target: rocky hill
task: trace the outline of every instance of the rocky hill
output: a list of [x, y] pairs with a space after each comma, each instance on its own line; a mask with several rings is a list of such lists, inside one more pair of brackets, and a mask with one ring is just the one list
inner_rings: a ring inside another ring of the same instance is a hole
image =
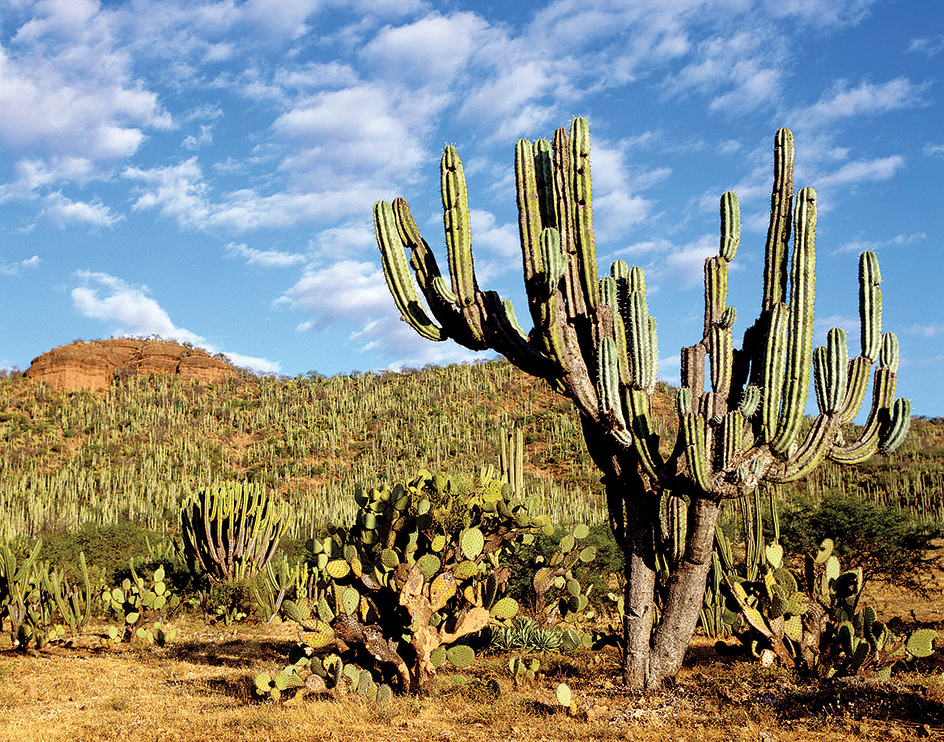
[[168, 341], [140, 339], [120, 338], [87, 342], [79, 341], [52, 349], [34, 359], [25, 374], [31, 380], [44, 382], [53, 389], [66, 391], [99, 390], [108, 387], [116, 378], [128, 375], [157, 373], [178, 375], [184, 380], [212, 382], [240, 374], [239, 370], [226, 361], [211, 355], [205, 351]]

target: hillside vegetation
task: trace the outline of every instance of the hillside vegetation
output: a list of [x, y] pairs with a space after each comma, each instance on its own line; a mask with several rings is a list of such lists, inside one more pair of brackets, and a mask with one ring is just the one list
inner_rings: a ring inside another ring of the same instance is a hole
[[[240, 479], [258, 482], [289, 500], [295, 508], [294, 536], [304, 536], [322, 524], [350, 522], [353, 486], [401, 479], [422, 468], [468, 475], [488, 464], [498, 465], [501, 432], [520, 425], [525, 433], [525, 496], [533, 513], [547, 513], [558, 523], [603, 521], [605, 514], [598, 474], [588, 456], [573, 407], [539, 382], [500, 360], [481, 363], [382, 373], [356, 373], [326, 378], [314, 373], [292, 379], [245, 377], [210, 383], [185, 382], [167, 375], [128, 376], [101, 392], [55, 392], [18, 374], [0, 378], [0, 539], [66, 530], [85, 522], [104, 524], [128, 520], [154, 530], [176, 529], [178, 507], [191, 492], [214, 481]], [[816, 498], [829, 491], [857, 495], [906, 508], [927, 522], [940, 521], [944, 512], [944, 424], [916, 418], [907, 442], [891, 456], [879, 456], [858, 467], [823, 466], [810, 479], [784, 487], [777, 495], [789, 502], [799, 495]], [[662, 384], [655, 408], [662, 431], [674, 430], [673, 390]]]

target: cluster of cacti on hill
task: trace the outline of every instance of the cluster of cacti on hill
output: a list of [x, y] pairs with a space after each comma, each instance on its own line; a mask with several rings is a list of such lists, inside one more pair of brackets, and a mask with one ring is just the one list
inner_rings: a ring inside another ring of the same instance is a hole
[[[705, 261], [705, 311], [702, 338], [681, 352], [681, 389], [677, 395], [678, 436], [669, 456], [662, 456], [649, 402], [656, 383], [658, 354], [655, 319], [649, 314], [643, 271], [619, 261], [600, 279], [593, 233], [588, 122], [578, 117], [569, 131], [559, 128], [551, 142], [519, 140], [514, 154], [524, 280], [532, 329], [523, 329], [510, 303], [479, 287], [474, 271], [467, 187], [456, 149], [446, 146], [441, 162], [441, 188], [450, 280], [446, 282], [404, 199], [374, 205], [374, 225], [388, 286], [404, 320], [430, 341], [451, 339], [473, 350], [494, 349], [522, 370], [544, 379], [577, 406], [590, 455], [604, 475], [611, 524], [626, 557], [625, 682], [635, 686], [657, 686], [677, 672], [699, 616], [721, 501], [749, 494], [762, 481], [788, 481], [804, 476], [827, 457], [842, 463], [864, 461], [881, 447], [888, 452], [903, 440], [911, 420], [908, 400], [894, 400], [899, 345], [893, 333], [882, 334], [880, 278], [875, 255], [865, 252], [859, 266], [861, 354], [849, 361], [844, 331], [834, 328], [823, 348], [812, 348], [814, 318], [816, 194], [810, 187], [793, 194], [793, 135], [785, 128], [777, 132], [774, 148], [774, 179], [765, 256], [764, 292], [758, 319], [746, 329], [741, 349], [734, 348], [732, 329], [738, 314], [727, 303], [728, 268], [740, 244], [739, 204], [733, 192], [721, 198], [720, 254]], [[660, 500], [667, 491], [685, 498], [688, 510], [687, 540], [672, 562], [655, 638], [650, 642], [656, 583], [656, 545], [661, 541]], [[864, 398], [872, 365], [876, 363], [872, 408], [866, 425], [853, 442], [843, 439]], [[802, 424], [812, 372], [819, 412], [808, 430]]]

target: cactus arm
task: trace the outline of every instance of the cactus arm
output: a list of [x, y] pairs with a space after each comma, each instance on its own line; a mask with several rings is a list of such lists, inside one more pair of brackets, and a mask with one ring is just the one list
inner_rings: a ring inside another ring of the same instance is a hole
[[648, 474], [654, 478], [658, 479], [658, 471], [663, 465], [663, 460], [659, 450], [659, 436], [651, 431], [650, 396], [645, 391], [633, 389], [626, 389], [625, 393], [628, 407], [631, 415], [631, 425], [636, 442], [636, 448], [644, 467]]
[[705, 277], [705, 311], [704, 336], [707, 337], [712, 328], [720, 324], [726, 307], [728, 276], [727, 261], [720, 256], [706, 258], [704, 267]]
[[711, 328], [708, 337], [708, 351], [710, 366], [712, 390], [716, 396], [725, 399], [729, 395], [733, 365], [733, 347], [730, 327], [715, 326]]
[[790, 216], [792, 212], [794, 143], [792, 133], [787, 129], [780, 129], [775, 136], [774, 159], [774, 179], [771, 200], [771, 213], [765, 252], [765, 269], [763, 303], [763, 311], [770, 311], [778, 303], [785, 302], [787, 282], [787, 255], [791, 226]]
[[577, 250], [576, 254], [580, 293], [585, 301], [585, 306], [578, 313], [588, 316], [595, 312], [598, 302], [598, 273], [592, 224], [592, 194], [590, 172], [590, 141], [588, 124], [586, 119], [579, 117], [573, 120], [571, 131], [572, 158], [570, 163], [571, 171], [571, 180], [574, 197], [574, 227]]
[[682, 422], [684, 442], [690, 477], [702, 492], [711, 492], [711, 486], [708, 476], [708, 467], [706, 459], [706, 427], [704, 418], [695, 413], [682, 414]]
[[721, 232], [719, 254], [727, 263], [734, 260], [739, 246], [740, 236], [740, 221], [739, 202], [735, 192], [726, 192], [722, 197], [720, 202]]
[[391, 293], [403, 319], [421, 336], [430, 340], [439, 341], [446, 339], [443, 329], [433, 323], [420, 303], [419, 297], [414, 288], [401, 242], [396, 227], [393, 207], [387, 201], [378, 201], [374, 207], [374, 217], [375, 231], [382, 258], [384, 275]]
[[859, 264], [859, 280], [861, 339], [861, 354], [871, 362], [878, 360], [881, 344], [881, 332], [882, 300], [880, 284], [881, 278], [878, 261], [874, 253], [869, 250], [861, 254]]
[[804, 442], [799, 446], [795, 454], [788, 459], [783, 465], [771, 467], [766, 476], [767, 481], [778, 483], [794, 481], [805, 476], [821, 463], [826, 456], [829, 449], [830, 438], [834, 433], [836, 421], [831, 415], [819, 415], [816, 419]]
[[798, 195], [795, 220], [795, 240], [791, 274], [791, 303], [790, 336], [787, 355], [787, 367], [781, 416], [775, 436], [770, 442], [771, 448], [776, 454], [784, 454], [796, 439], [803, 416], [807, 396], [812, 354], [813, 310], [815, 290], [815, 251], [816, 195], [812, 188], [803, 188]]
[[723, 467], [727, 468], [731, 466], [735, 460], [741, 448], [743, 436], [745, 417], [738, 409], [725, 415], [723, 423], [723, 428], [722, 432], [724, 453], [723, 458]]
[[847, 375], [848, 377], [846, 393], [846, 397], [839, 412], [843, 424], [850, 422], [858, 413], [864, 399], [868, 384], [869, 374], [871, 364], [864, 356], [858, 356], [849, 362]]
[[522, 139], [517, 143], [515, 153], [515, 165], [516, 187], [519, 221], [519, 237], [521, 245], [524, 279], [533, 321], [536, 326], [541, 323], [542, 303], [535, 294], [545, 286], [531, 288], [536, 282], [541, 281], [544, 264], [542, 260], [542, 234], [544, 226], [541, 216], [541, 195], [539, 191], [534, 149], [528, 140]]
[[893, 407], [891, 421], [880, 443], [880, 449], [882, 453], [887, 454], [891, 453], [900, 446], [905, 439], [910, 428], [911, 408], [910, 400], [906, 398], [901, 398], [896, 400]]
[[444, 227], [453, 292], [458, 298], [458, 303], [461, 308], [473, 302], [477, 290], [471, 248], [470, 218], [467, 188], [462, 164], [454, 147], [446, 145], [441, 161], [441, 193], [444, 212]]
[[612, 434], [623, 445], [627, 447], [634, 445], [631, 433], [628, 428], [623, 412], [619, 384], [619, 365], [617, 359], [617, 344], [613, 338], [606, 336], [601, 339], [598, 351], [599, 356], [598, 365], [598, 394], [602, 418], [609, 421]]
[[535, 141], [533, 149], [535, 174], [538, 193], [541, 222], [542, 226], [561, 229], [556, 209], [556, 203], [554, 190], [553, 151], [552, 144], [545, 139], [539, 139]]
[[841, 464], [849, 464], [860, 463], [870, 458], [878, 449], [882, 424], [882, 417], [893, 404], [896, 384], [895, 374], [889, 368], [875, 368], [873, 379], [873, 400], [869, 415], [858, 439], [851, 445], [834, 447], [828, 455], [831, 460]]
[[645, 278], [643, 271], [635, 265], [627, 274], [624, 284], [626, 289], [618, 292], [624, 296], [621, 302], [622, 318], [628, 351], [628, 377], [631, 388], [644, 391], [651, 394], [657, 380], [657, 370], [658, 354], [655, 319], [648, 314]]
[[762, 421], [764, 436], [769, 442], [774, 438], [780, 417], [781, 399], [781, 380], [786, 359], [790, 310], [784, 303], [778, 303], [772, 307], [763, 368], [764, 375], [763, 380]]
[[813, 360], [815, 387], [818, 406], [822, 414], [842, 413], [847, 395], [849, 365], [846, 335], [845, 331], [838, 327], [831, 329], [827, 335], [827, 345], [817, 347], [813, 352]]

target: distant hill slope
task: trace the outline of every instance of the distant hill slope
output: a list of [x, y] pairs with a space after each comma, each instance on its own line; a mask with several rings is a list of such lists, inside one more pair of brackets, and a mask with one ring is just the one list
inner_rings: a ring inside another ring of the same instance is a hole
[[116, 376], [156, 373], [178, 375], [185, 381], [217, 382], [227, 377], [239, 375], [240, 371], [229, 363], [202, 350], [163, 340], [121, 338], [87, 342], [79, 341], [52, 349], [34, 359], [25, 375], [32, 380], [44, 382], [53, 389], [69, 391], [104, 389], [114, 382]]
[[[179, 504], [196, 489], [218, 480], [256, 481], [290, 501], [296, 509], [295, 534], [306, 535], [319, 524], [345, 521], [353, 515], [353, 488], [406, 478], [422, 468], [471, 477], [484, 464], [498, 465], [502, 428], [523, 427], [525, 443], [525, 498], [534, 512], [546, 512], [560, 522], [600, 522], [606, 518], [600, 476], [588, 456], [574, 407], [539, 381], [500, 360], [482, 363], [379, 373], [355, 373], [326, 378], [314, 373], [288, 380], [228, 374], [218, 381], [197, 380], [180, 370], [169, 374], [113, 372], [111, 384], [98, 391], [70, 392], [15, 375], [0, 379], [0, 539], [66, 528], [84, 521], [107, 523], [128, 519], [150, 528], [176, 528]], [[853, 468], [826, 464], [805, 480], [781, 488], [783, 497], [837, 490], [901, 504], [932, 520], [944, 515], [944, 424], [915, 418], [912, 432], [900, 450]], [[664, 450], [672, 446], [676, 424], [672, 388], [660, 383], [653, 409]]]

